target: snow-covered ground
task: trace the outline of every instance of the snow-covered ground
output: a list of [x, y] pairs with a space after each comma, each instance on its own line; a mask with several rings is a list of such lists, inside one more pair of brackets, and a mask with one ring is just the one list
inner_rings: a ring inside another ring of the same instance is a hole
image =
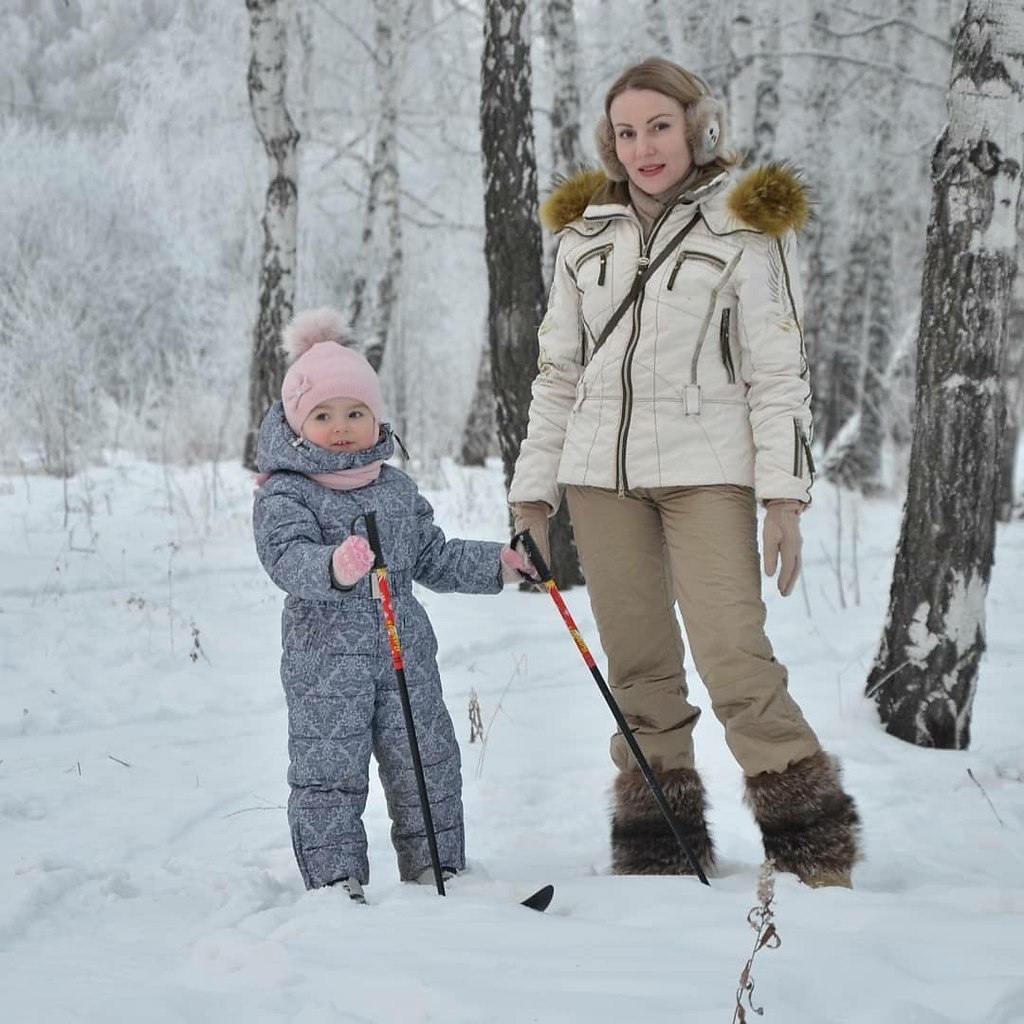
[[[366, 819], [371, 847], [370, 906], [355, 906], [334, 890], [305, 893], [293, 862], [285, 815], [286, 721], [277, 672], [280, 597], [254, 557], [249, 526], [250, 480], [237, 466], [177, 469], [117, 460], [66, 483], [36, 476], [0, 477], [0, 1020], [7, 1024], [226, 1024], [316, 1024], [728, 1023], [755, 935], [749, 924], [761, 856], [757, 831], [741, 801], [741, 779], [710, 712], [698, 727], [698, 763], [710, 792], [721, 869], [707, 888], [688, 878], [611, 877], [608, 873], [608, 739], [613, 720], [548, 596], [510, 590], [493, 598], [423, 594], [439, 635], [447, 698], [463, 744], [470, 870], [440, 899], [431, 888], [398, 884], [382, 796], [374, 777]], [[1024, 595], [1024, 522], [1001, 528], [970, 752], [923, 751], [885, 736], [862, 690], [884, 618], [900, 509], [894, 501], [858, 505], [819, 483], [806, 528], [804, 583], [784, 602], [767, 583], [771, 634], [796, 696], [829, 749], [840, 756], [864, 821], [867, 860], [854, 872], [855, 890], [808, 890], [788, 875], [777, 878], [773, 908], [781, 944], [754, 957], [754, 1003], [778, 1024], [1004, 1024], [1024, 1020]], [[430, 497], [448, 534], [502, 539], [505, 527], [499, 469], [470, 472], [449, 466]], [[585, 591], [563, 595], [593, 650], [600, 652]], [[519, 907], [515, 901], [548, 880], [556, 883], [556, 900], [543, 916]], [[477, 694], [486, 740], [470, 744], [469, 700]], [[693, 697], [708, 706], [696, 678]]]

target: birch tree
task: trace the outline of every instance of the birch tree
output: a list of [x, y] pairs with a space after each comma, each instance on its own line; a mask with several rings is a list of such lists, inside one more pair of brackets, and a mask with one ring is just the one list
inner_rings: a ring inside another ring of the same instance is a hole
[[836, 240], [845, 236], [840, 224], [837, 189], [832, 184], [836, 177], [836, 153], [831, 141], [831, 128], [842, 102], [842, 85], [835, 67], [826, 54], [836, 50], [827, 12], [818, 11], [813, 15], [810, 31], [810, 43], [813, 50], [822, 52], [823, 56], [815, 62], [809, 97], [811, 142], [808, 152], [816, 199], [815, 214], [805, 232], [806, 275], [805, 296], [806, 315], [804, 337], [815, 378], [814, 411], [816, 430], [827, 446], [844, 421], [829, 408], [828, 388], [831, 377], [830, 365], [839, 336], [837, 321], [840, 308], [841, 285], [834, 246]]
[[899, 178], [899, 163], [896, 153], [896, 126], [905, 124], [904, 89], [909, 73], [912, 28], [916, 14], [916, 0], [898, 0], [894, 26], [880, 25], [877, 30], [879, 61], [892, 67], [876, 88], [881, 101], [872, 109], [868, 135], [878, 168], [858, 204], [867, 211], [866, 222], [854, 242], [846, 276], [847, 284], [830, 392], [836, 398], [830, 415], [848, 420], [824, 461], [828, 476], [869, 495], [883, 491], [882, 454], [887, 432], [890, 403], [886, 378], [893, 352], [898, 320], [894, 288], [894, 233], [900, 229], [896, 191]]
[[294, 312], [297, 234], [298, 190], [297, 182], [299, 134], [286, 107], [287, 51], [285, 27], [277, 0], [245, 0], [250, 16], [251, 58], [248, 71], [248, 90], [253, 118], [269, 161], [269, 178], [262, 221], [263, 237], [257, 318], [253, 331], [253, 344], [249, 389], [249, 423], [244, 448], [243, 463], [250, 469], [256, 469], [256, 448], [259, 426], [268, 408], [279, 395], [284, 370], [279, 348], [281, 330]]
[[887, 624], [867, 684], [867, 694], [877, 702], [881, 721], [890, 734], [920, 746], [967, 749], [980, 660], [985, 648], [985, 604], [993, 559], [999, 476], [999, 449], [1006, 417], [1003, 371], [1006, 328], [1019, 241], [1016, 228], [1024, 149], [1024, 10], [1017, 0], [968, 0], [955, 42], [947, 106], [949, 120], [937, 143], [932, 160], [932, 205], [922, 283], [922, 312], [918, 342], [915, 411], [907, 496], [894, 569]]
[[369, 172], [363, 218], [360, 269], [353, 283], [349, 312], [349, 324], [356, 337], [362, 339], [364, 354], [375, 370], [380, 369], [393, 328], [402, 267], [402, 234], [398, 153], [398, 131], [409, 5], [391, 0], [373, 0], [374, 22], [373, 58], [376, 82], [377, 123], [374, 150]]
[[755, 50], [759, 57], [755, 96], [753, 139], [750, 155], [750, 163], [756, 164], [772, 160], [776, 154], [776, 136], [781, 107], [782, 67], [779, 55], [781, 47], [780, 11], [776, 0], [759, 0], [756, 17]]
[[728, 97], [729, 128], [730, 144], [735, 146], [742, 152], [749, 153], [753, 144], [756, 98], [757, 63], [754, 52], [752, 14], [750, 0], [736, 0], [730, 25], [729, 45], [732, 58]]
[[[1015, 502], [1016, 463], [1021, 433], [1021, 422], [1024, 417], [1024, 244], [1019, 244], [1017, 272], [1013, 287], [1008, 319], [1006, 364], [1007, 424], [1003, 441], [997, 518], [1001, 522], [1008, 522], [1013, 517]], [[1024, 239], [1024, 200], [1018, 208], [1018, 239]]]
[[[537, 177], [532, 118], [532, 93], [527, 0], [486, 0], [480, 114], [484, 177], [485, 253], [488, 275], [488, 329], [492, 379], [496, 401], [497, 434], [507, 488], [527, 426], [532, 383], [537, 371], [537, 330], [543, 315], [545, 300], [541, 266], [542, 250], [537, 208]], [[579, 569], [561, 510], [561, 528], [551, 530], [551, 568], [560, 587], [579, 581]]]
[[551, 109], [552, 176], [567, 176], [584, 163], [584, 156], [580, 135], [580, 98], [576, 64], [578, 42], [573, 0], [546, 0], [544, 8], [544, 34], [553, 71], [553, 91]]
[[489, 287], [488, 326], [493, 385], [497, 401], [497, 430], [507, 486], [510, 482], [521, 441], [525, 434], [538, 353], [536, 332], [543, 314], [544, 294], [541, 267], [541, 238], [537, 215], [537, 178], [532, 117], [532, 95], [529, 38], [529, 15], [526, 0], [486, 0], [482, 63], [480, 120], [484, 178], [485, 248]]

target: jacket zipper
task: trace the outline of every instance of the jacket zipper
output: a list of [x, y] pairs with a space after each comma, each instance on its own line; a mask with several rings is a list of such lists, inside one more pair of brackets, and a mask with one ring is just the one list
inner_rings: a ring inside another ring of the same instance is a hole
[[694, 251], [682, 251], [677, 258], [667, 283], [666, 290], [672, 290], [675, 280], [683, 262], [690, 259], [706, 262], [719, 270], [725, 269], [725, 261], [712, 255]]
[[794, 431], [794, 477], [802, 478], [805, 458], [812, 483], [816, 474], [816, 470], [809, 443], [799, 420], [795, 417], [793, 421]]
[[583, 254], [577, 261], [575, 265], [575, 273], [578, 275], [580, 268], [590, 259], [596, 257], [600, 257], [599, 275], [597, 284], [602, 287], [605, 282], [608, 257], [614, 246], [614, 242], [589, 251]]
[[691, 364], [691, 387], [698, 387], [697, 373], [699, 360], [704, 343], [713, 318], [714, 311], [717, 307], [719, 296], [731, 277], [740, 259], [741, 252], [737, 252], [724, 268], [718, 280], [710, 292], [710, 302], [695, 346]]
[[722, 310], [720, 325], [720, 340], [721, 358], [727, 374], [729, 384], [736, 384], [735, 370], [730, 345], [730, 327], [731, 309], [727, 307]]
[[[641, 289], [633, 305], [631, 333], [627, 342], [620, 369], [620, 381], [622, 392], [622, 401], [616, 451], [616, 491], [621, 498], [628, 489], [628, 480], [626, 470], [626, 446], [631, 418], [632, 404], [631, 364], [639, 338], [641, 322], [640, 312], [645, 291]], [[653, 224], [646, 243], [641, 245], [641, 255], [638, 261], [636, 273], [642, 273], [650, 262], [650, 256], [657, 233], [671, 212], [673, 207], [668, 207]], [[699, 209], [690, 223], [694, 224], [702, 216]]]

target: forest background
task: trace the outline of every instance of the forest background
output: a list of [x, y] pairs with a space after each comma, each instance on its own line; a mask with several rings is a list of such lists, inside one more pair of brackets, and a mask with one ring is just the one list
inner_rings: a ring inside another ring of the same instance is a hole
[[[0, 464], [62, 472], [101, 462], [114, 449], [176, 463], [241, 457], [260, 265], [267, 162], [249, 104], [250, 16], [244, 3], [206, 4], [193, 0], [11, 0], [0, 15], [0, 143], [5, 154], [0, 177]], [[945, 122], [952, 42], [963, 5], [949, 0], [902, 0], [894, 5], [744, 1], [714, 5], [612, 0], [547, 0], [527, 8], [539, 197], [567, 167], [564, 104], [567, 73], [578, 88], [577, 162], [594, 162], [591, 132], [609, 82], [630, 60], [663, 53], [700, 72], [731, 107], [730, 135], [753, 162], [785, 158], [801, 169], [815, 197], [815, 217], [801, 247], [819, 446], [840, 476], [850, 471], [841, 444], [859, 429], [865, 398], [881, 422], [868, 467], [854, 468], [862, 490], [900, 492], [908, 442], [932, 146]], [[471, 425], [483, 424], [494, 454], [486, 373], [487, 305], [480, 129], [480, 67], [484, 30], [483, 0], [293, 0], [276, 5], [287, 32], [287, 106], [298, 133], [296, 308], [329, 303], [341, 307], [364, 342], [384, 329], [382, 371], [389, 407], [417, 471], [429, 482], [444, 456], [460, 457]], [[1023, 306], [1019, 274], [1013, 314], [1019, 325]]]

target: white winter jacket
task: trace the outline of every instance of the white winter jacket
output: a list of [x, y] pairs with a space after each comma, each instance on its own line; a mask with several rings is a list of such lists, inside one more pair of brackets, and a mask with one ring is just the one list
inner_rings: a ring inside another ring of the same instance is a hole
[[[808, 365], [802, 337], [802, 299], [795, 257], [795, 227], [807, 207], [798, 178], [782, 164], [755, 169], [737, 183], [727, 172], [681, 196], [654, 225], [646, 244], [624, 184], [607, 182], [599, 172], [585, 172], [563, 185], [545, 204], [561, 235], [547, 312], [539, 329], [539, 373], [534, 382], [527, 435], [518, 457], [508, 499], [512, 502], [543, 500], [556, 510], [567, 483], [613, 489], [725, 484], [751, 486], [759, 499], [790, 498], [808, 502], [813, 470], [809, 445], [811, 422]], [[653, 260], [687, 223], [691, 229], [655, 271], [604, 343], [597, 347], [603, 328], [629, 291], [642, 260]]]

